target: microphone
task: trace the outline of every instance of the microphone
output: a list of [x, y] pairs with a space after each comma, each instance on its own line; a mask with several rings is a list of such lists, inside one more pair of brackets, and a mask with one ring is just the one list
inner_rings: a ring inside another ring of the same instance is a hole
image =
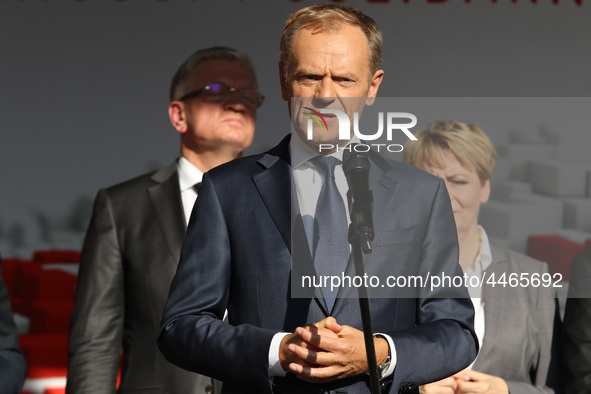
[[369, 175], [370, 163], [365, 153], [355, 152], [355, 144], [351, 144], [351, 150], [344, 150], [342, 167], [346, 177], [349, 188], [347, 195], [348, 199], [351, 222], [351, 227], [349, 233], [349, 243], [355, 236], [359, 236], [362, 251], [366, 254], [370, 253], [372, 249], [371, 243], [374, 239], [373, 216], [373, 193], [369, 188]]

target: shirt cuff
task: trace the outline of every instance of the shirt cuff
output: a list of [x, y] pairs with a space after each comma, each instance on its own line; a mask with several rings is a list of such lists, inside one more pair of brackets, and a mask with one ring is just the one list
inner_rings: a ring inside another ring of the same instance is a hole
[[387, 377], [393, 374], [397, 361], [397, 356], [396, 351], [393, 340], [392, 339], [389, 335], [381, 333], [377, 333], [373, 336], [378, 335], [386, 339], [388, 343], [389, 347], [391, 360], [390, 362], [390, 366], [386, 369], [382, 375], [382, 379]]
[[281, 365], [279, 359], [279, 350], [282, 339], [290, 333], [281, 332], [274, 335], [271, 342], [268, 355], [269, 365], [269, 375], [272, 377], [284, 377], [286, 374]]

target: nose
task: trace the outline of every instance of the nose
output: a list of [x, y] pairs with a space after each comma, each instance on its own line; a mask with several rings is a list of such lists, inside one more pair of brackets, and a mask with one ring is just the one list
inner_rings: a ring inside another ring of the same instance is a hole
[[443, 178], [450, 200], [453, 203], [455, 199], [454, 190], [451, 184], [447, 179]]
[[333, 85], [334, 85], [330, 78], [323, 78], [318, 84], [312, 103], [315, 107], [320, 108], [326, 107], [332, 103], [336, 98], [336, 92]]
[[325, 98], [332, 98], [336, 97], [336, 91], [334, 82], [329, 76], [325, 76], [318, 84], [317, 92], [316, 93], [316, 97]]
[[242, 112], [246, 109], [247, 105], [246, 99], [241, 96], [238, 91], [232, 91], [224, 101], [224, 108], [238, 112]]

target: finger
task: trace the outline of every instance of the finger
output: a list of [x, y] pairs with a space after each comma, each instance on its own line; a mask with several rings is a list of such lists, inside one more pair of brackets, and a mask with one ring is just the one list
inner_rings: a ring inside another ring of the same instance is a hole
[[321, 349], [328, 350], [335, 346], [338, 342], [338, 338], [332, 338], [325, 335], [319, 335], [318, 333], [314, 332], [306, 327], [299, 327], [295, 330], [297, 335], [306, 342], [311, 344]]
[[419, 387], [419, 393], [422, 394], [453, 394], [456, 392], [451, 387], [445, 386], [441, 386], [429, 384]]
[[325, 326], [326, 328], [335, 333], [338, 334], [342, 331], [343, 328], [344, 327], [337, 323], [336, 319], [334, 319], [332, 320], [327, 322]]
[[425, 394], [453, 394], [457, 386], [456, 380], [452, 377], [448, 377], [448, 378], [419, 387], [419, 392]]
[[290, 362], [288, 366], [288, 367], [291, 371], [292, 369], [291, 365], [298, 366], [300, 366], [300, 370], [303, 367], [309, 368], [314, 367], [318, 367], [318, 366], [303, 359], [297, 358], [296, 358]]
[[314, 334], [321, 336], [325, 336], [334, 338], [338, 338], [338, 333], [335, 333], [333, 330], [335, 330], [339, 331], [341, 326], [337, 325], [333, 326], [331, 326], [332, 330], [326, 327], [327, 326], [321, 325], [322, 326], [314, 325], [307, 325], [302, 327], [303, 329], [308, 330]]
[[[289, 341], [287, 345], [292, 344], [299, 346], [303, 348], [317, 350], [321, 350], [321, 349], [312, 343], [305, 340], [300, 336], [299, 336], [296, 331], [295, 336], [292, 340]], [[318, 335], [313, 333], [310, 335], [313, 336], [317, 343], [319, 340]]]
[[287, 370], [290, 363], [295, 362], [300, 362], [299, 358], [296, 354], [289, 350], [289, 346], [294, 344], [303, 348], [311, 348], [314, 350], [320, 350], [311, 344], [306, 342], [302, 339], [296, 334], [292, 334], [287, 336], [282, 340], [279, 353], [280, 363], [283, 368]]
[[462, 380], [471, 381], [482, 382], [491, 380], [494, 376], [485, 373], [467, 369], [467, 370], [463, 371], [464, 379]]
[[300, 379], [309, 382], [315, 383], [319, 383], [332, 381], [341, 377], [342, 373], [338, 368], [331, 366], [325, 366], [321, 367], [313, 366], [304, 366], [296, 364], [290, 364], [290, 370]]
[[479, 380], [474, 376], [473, 376], [469, 370], [463, 370], [465, 371], [461, 371], [453, 375], [453, 379], [454, 378], [457, 380], [464, 381]]
[[318, 347], [318, 345], [321, 341], [321, 335], [314, 328], [306, 327], [300, 327], [296, 328], [295, 332], [299, 337], [299, 338], [306, 342]]
[[329, 316], [324, 319], [314, 324], [314, 325], [323, 326], [327, 326], [328, 324], [335, 323], [337, 322], [335, 317]]
[[482, 382], [466, 381], [458, 380], [458, 385], [457, 392], [460, 393], [465, 394], [486, 393], [488, 385]]
[[299, 358], [315, 365], [319, 366], [342, 365], [342, 358], [335, 354], [330, 352], [322, 351], [318, 351], [314, 349], [306, 348], [294, 344], [290, 344], [288, 349], [293, 353]]
[[450, 390], [454, 391], [457, 387], [457, 381], [453, 377], [449, 377], [440, 381], [442, 386], [445, 386], [450, 388]]
[[319, 327], [327, 327], [327, 326], [338, 322], [336, 320], [334, 317], [330, 316], [316, 323], [311, 324], [312, 326]]
[[288, 347], [289, 351], [290, 351], [296, 355], [297, 357], [310, 363], [317, 363], [317, 358], [318, 352], [312, 349], [302, 347], [294, 344], [290, 344]]
[[342, 326], [338, 324], [334, 317], [328, 317], [316, 323], [307, 325], [305, 327], [313, 331], [316, 329], [318, 332], [322, 332], [324, 329], [327, 334], [330, 333], [338, 334], [342, 328]]

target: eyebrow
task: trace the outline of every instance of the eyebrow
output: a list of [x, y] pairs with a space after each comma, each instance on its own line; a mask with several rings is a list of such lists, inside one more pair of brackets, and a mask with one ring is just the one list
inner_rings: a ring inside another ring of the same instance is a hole
[[[314, 71], [307, 69], [299, 69], [294, 72], [294, 77], [297, 78], [307, 75], [318, 76], [324, 76], [325, 74]], [[331, 77], [335, 78], [344, 78], [349, 79], [355, 81], [359, 79], [353, 74], [349, 72], [341, 72], [343, 73], [333, 74], [332, 73]]]

